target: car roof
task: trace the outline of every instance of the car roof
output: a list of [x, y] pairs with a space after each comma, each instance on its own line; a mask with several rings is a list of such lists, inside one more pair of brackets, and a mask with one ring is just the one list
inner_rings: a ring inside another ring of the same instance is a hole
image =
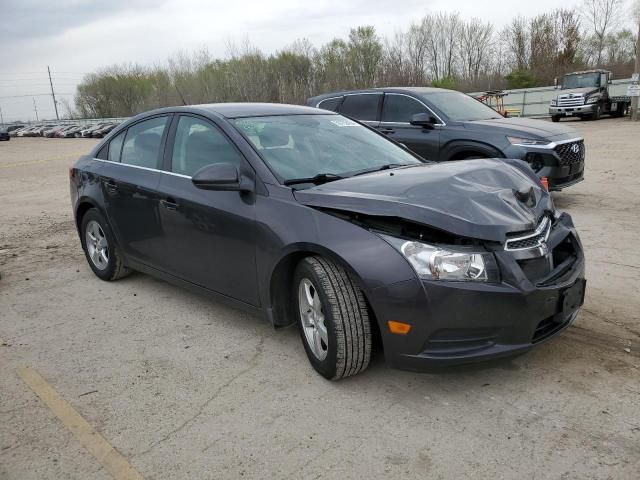
[[210, 104], [205, 104], [189, 106], [190, 109], [204, 110], [209, 111], [226, 118], [234, 118], [260, 116], [312, 114], [316, 115], [328, 113], [314, 108], [296, 105], [268, 103], [214, 103]]
[[350, 94], [367, 93], [405, 93], [420, 96], [427, 95], [431, 93], [442, 92], [449, 92], [453, 90], [433, 87], [377, 87], [379, 88], [362, 89], [346, 90], [327, 93], [312, 97], [308, 100], [313, 100], [314, 103], [328, 98], [337, 97]]

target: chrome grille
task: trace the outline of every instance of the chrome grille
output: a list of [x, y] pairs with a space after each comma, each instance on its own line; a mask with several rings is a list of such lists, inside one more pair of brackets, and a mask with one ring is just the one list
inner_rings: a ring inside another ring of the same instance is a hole
[[575, 96], [571, 97], [567, 96], [558, 96], [558, 106], [567, 107], [580, 106], [584, 104], [584, 96]]
[[536, 230], [528, 234], [508, 239], [505, 244], [505, 250], [511, 251], [516, 250], [522, 250], [540, 247], [544, 244], [549, 235], [551, 227], [551, 222], [548, 217], [544, 217], [536, 229]]
[[560, 158], [560, 164], [564, 166], [570, 166], [574, 164], [583, 162], [585, 157], [585, 148], [583, 139], [576, 141], [560, 144], [555, 147], [554, 150]]

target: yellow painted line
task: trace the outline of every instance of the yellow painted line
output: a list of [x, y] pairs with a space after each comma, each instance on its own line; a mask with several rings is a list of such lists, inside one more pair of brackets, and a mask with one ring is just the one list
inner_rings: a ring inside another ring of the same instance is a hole
[[52, 387], [47, 382], [38, 372], [30, 368], [26, 367], [18, 369], [18, 374], [22, 379], [63, 423], [66, 428], [74, 434], [79, 441], [98, 461], [111, 475], [116, 480], [143, 480], [142, 475], [136, 471], [123, 455], [116, 450]]

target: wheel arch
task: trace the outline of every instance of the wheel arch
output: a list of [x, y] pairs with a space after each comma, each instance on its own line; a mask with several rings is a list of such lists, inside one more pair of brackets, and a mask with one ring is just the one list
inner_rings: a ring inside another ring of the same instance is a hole
[[296, 322], [295, 312], [290, 297], [293, 279], [296, 267], [301, 260], [309, 256], [320, 256], [334, 262], [346, 270], [355, 281], [356, 285], [361, 291], [367, 303], [373, 329], [378, 329], [376, 318], [367, 296], [362, 279], [346, 260], [335, 252], [320, 245], [304, 243], [290, 246], [274, 265], [270, 272], [269, 277], [268, 289], [271, 320], [275, 328], [290, 326]]
[[81, 197], [77, 202], [75, 210], [75, 220], [77, 231], [80, 232], [80, 230], [82, 219], [86, 212], [92, 208], [96, 208], [106, 219], [106, 215], [104, 211], [94, 200], [89, 197]]
[[443, 147], [443, 152], [440, 157], [446, 160], [459, 160], [474, 155], [480, 155], [485, 156], [488, 158], [505, 158], [505, 155], [497, 148], [489, 144], [477, 141], [451, 141]]

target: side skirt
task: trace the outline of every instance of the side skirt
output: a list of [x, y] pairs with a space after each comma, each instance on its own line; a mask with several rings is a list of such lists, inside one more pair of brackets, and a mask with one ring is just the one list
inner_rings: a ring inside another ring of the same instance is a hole
[[261, 308], [219, 293], [196, 284], [184, 280], [167, 273], [133, 260], [128, 259], [126, 263], [128, 267], [138, 272], [144, 273], [190, 291], [197, 294], [202, 295], [231, 307], [244, 311], [260, 318], [261, 319], [272, 323], [270, 318], [268, 312]]

